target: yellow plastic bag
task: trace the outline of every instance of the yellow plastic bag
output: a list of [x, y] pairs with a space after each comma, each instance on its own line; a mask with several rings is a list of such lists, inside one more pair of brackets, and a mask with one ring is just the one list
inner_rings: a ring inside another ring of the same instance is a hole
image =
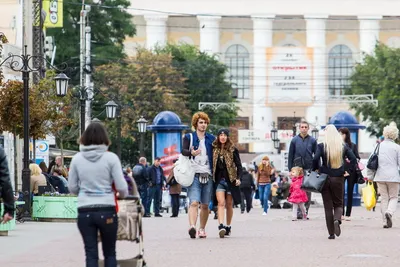
[[367, 182], [367, 183], [366, 187], [362, 188], [362, 197], [366, 208], [369, 212], [376, 204], [376, 195], [374, 187], [372, 182]]

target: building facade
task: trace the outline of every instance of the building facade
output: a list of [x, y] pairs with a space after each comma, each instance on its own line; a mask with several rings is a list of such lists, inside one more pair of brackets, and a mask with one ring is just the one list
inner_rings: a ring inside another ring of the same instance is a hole
[[[397, 16], [400, 5], [398, 1], [373, 0], [359, 1], [344, 0], [262, 1], [249, 0], [244, 2], [217, 0], [212, 1], [196, 0], [186, 1], [164, 0], [162, 1], [132, 1], [132, 12], [137, 30], [136, 37], [126, 39], [125, 48], [128, 55], [134, 55], [136, 46], [144, 46], [148, 48], [167, 43], [186, 43], [196, 45], [203, 51], [215, 54], [230, 68], [228, 78], [234, 85], [234, 94], [237, 98], [240, 109], [239, 117], [234, 129], [244, 129], [253, 130], [252, 134], [265, 135], [265, 140], [271, 128], [276, 125], [278, 129], [291, 131], [293, 124], [304, 118], [314, 127], [325, 125], [333, 114], [342, 110], [349, 110], [349, 103], [356, 101], [376, 103], [372, 96], [363, 96], [349, 97], [344, 94], [350, 83], [349, 78], [353, 71], [356, 63], [362, 61], [363, 53], [372, 54], [377, 41], [392, 47], [400, 47], [400, 20]], [[255, 142], [241, 146], [242, 150], [258, 153], [273, 151], [272, 142]], [[375, 142], [365, 131], [361, 131], [358, 142], [361, 152], [371, 152]]]

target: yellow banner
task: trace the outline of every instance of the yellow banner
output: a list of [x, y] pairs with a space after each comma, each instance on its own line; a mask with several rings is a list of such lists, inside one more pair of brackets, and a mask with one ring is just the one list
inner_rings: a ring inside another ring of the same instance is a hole
[[62, 28], [63, 26], [63, 0], [43, 0], [42, 5], [43, 9], [46, 13], [46, 18], [44, 22], [44, 27], [47, 28]]

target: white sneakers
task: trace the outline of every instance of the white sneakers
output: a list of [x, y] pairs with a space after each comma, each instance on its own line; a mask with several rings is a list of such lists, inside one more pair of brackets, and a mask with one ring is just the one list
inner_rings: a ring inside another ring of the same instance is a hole
[[268, 214], [265, 212], [263, 212], [262, 215], [265, 216]]

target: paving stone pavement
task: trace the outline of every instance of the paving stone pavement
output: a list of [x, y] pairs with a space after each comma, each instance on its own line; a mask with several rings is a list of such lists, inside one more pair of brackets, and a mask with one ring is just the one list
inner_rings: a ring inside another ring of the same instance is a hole
[[[342, 266], [384, 267], [399, 266], [400, 262], [399, 244], [400, 238], [400, 216], [394, 216], [394, 225], [392, 229], [382, 229], [380, 212], [369, 212], [361, 207], [354, 208], [352, 221], [342, 223], [342, 235], [334, 240], [329, 240], [321, 207], [310, 207], [310, 221], [291, 221], [291, 210], [271, 210], [267, 216], [262, 216], [260, 207], [252, 210], [250, 214], [240, 214], [236, 208], [231, 237], [223, 239], [217, 237], [217, 222], [210, 217], [207, 230], [208, 238], [191, 240], [187, 235], [188, 223], [186, 214], [180, 214], [180, 218], [169, 218], [169, 214], [164, 214], [163, 218], [144, 218], [145, 257], [149, 267], [213, 267], [270, 266], [274, 267], [299, 266], [321, 266], [325, 267]], [[9, 237], [0, 237], [0, 266], [19, 267], [84, 266], [84, 256], [83, 245], [75, 223], [50, 223], [28, 222], [23, 224], [18, 224], [15, 230], [9, 233]], [[138, 245], [122, 241], [118, 245], [118, 257], [125, 258], [136, 255], [138, 251]]]

